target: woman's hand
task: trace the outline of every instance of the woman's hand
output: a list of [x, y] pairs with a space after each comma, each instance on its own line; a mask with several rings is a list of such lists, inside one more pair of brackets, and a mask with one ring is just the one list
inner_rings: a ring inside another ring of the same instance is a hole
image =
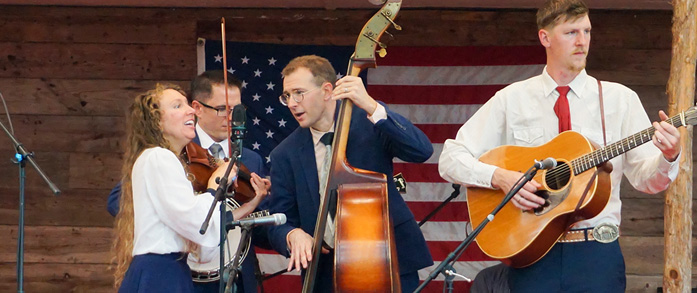
[[[229, 161], [221, 164], [218, 167], [211, 175], [208, 181], [208, 185], [207, 185], [209, 189], [217, 189], [218, 185], [220, 185], [216, 182], [216, 178], [220, 178], [224, 176], [225, 172], [227, 169], [230, 163]], [[233, 166], [233, 167], [230, 174], [237, 174], [237, 166]]]

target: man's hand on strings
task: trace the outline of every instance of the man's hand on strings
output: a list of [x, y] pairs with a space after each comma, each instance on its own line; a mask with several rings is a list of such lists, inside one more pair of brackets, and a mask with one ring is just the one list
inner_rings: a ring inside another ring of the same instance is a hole
[[[531, 210], [539, 207], [545, 203], [544, 199], [534, 194], [542, 185], [534, 180], [531, 180], [525, 184], [511, 200], [515, 206], [523, 210]], [[501, 168], [497, 168], [492, 177], [492, 186], [506, 193], [513, 189], [514, 185], [523, 175], [522, 173]]]

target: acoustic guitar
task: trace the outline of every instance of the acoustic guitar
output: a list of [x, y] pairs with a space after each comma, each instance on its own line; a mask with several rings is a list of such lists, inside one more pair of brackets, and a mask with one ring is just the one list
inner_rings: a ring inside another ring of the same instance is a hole
[[[537, 173], [533, 179], [542, 184], [542, 188], [535, 193], [545, 199], [546, 203], [539, 208], [528, 211], [522, 211], [511, 203], [507, 203], [477, 237], [477, 242], [484, 253], [513, 267], [523, 267], [531, 265], [544, 256], [564, 233], [569, 228], [576, 222], [592, 218], [600, 213], [608, 203], [611, 192], [610, 170], [602, 165], [611, 159], [652, 140], [655, 130], [653, 126], [605, 147], [599, 147], [577, 132], [571, 131], [563, 132], [547, 143], [537, 147], [503, 146], [495, 148], [485, 153], [478, 159], [482, 162], [510, 170], [525, 171], [537, 160], [552, 157], [558, 161], [557, 167]], [[504, 191], [476, 187], [467, 189], [467, 201], [472, 227], [479, 225], [505, 197]], [[697, 106], [665, 120], [675, 127], [697, 124]]]

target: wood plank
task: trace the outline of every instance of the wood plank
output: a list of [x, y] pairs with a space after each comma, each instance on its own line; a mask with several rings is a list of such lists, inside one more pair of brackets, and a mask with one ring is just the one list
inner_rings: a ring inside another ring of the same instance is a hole
[[[451, 10], [402, 10], [396, 21], [405, 29], [398, 31], [391, 30], [395, 38], [388, 43], [397, 46], [486, 46], [539, 45], [534, 11], [495, 11]], [[222, 9], [217, 12], [229, 20], [227, 30], [233, 40], [242, 41], [299, 44], [317, 43], [322, 44], [354, 45], [359, 27], [370, 18], [372, 11], [354, 10], [321, 11], [296, 9], [289, 11], [257, 10], [242, 10], [232, 11]], [[669, 49], [671, 44], [670, 33], [670, 15], [664, 12], [626, 11], [592, 12], [592, 20], [595, 27], [593, 48]], [[206, 38], [220, 39], [219, 21], [201, 19], [198, 24], [197, 35]], [[265, 27], [263, 35], [256, 32], [258, 27]], [[309, 30], [319, 34], [306, 34]]]
[[[639, 198], [628, 200], [623, 200], [622, 212], [621, 235], [626, 236], [637, 236], [641, 237], [652, 236], [664, 236], [664, 201], [662, 197], [658, 196], [654, 198]], [[693, 215], [697, 213], [697, 208], [693, 203], [692, 211]], [[697, 229], [693, 228], [693, 234], [696, 235]]]
[[186, 80], [196, 75], [196, 44], [183, 45], [151, 44], [147, 45], [139, 44], [88, 44], [26, 43], [0, 42], [0, 50], [6, 58], [0, 58], [0, 77], [94, 79], [112, 79], [167, 80]]
[[[25, 292], [115, 292], [113, 285], [113, 275], [108, 269], [108, 264], [75, 264], [59, 263], [57, 264], [26, 264], [24, 267], [24, 286]], [[16, 292], [17, 288], [16, 263], [0, 263], [0, 292]]]
[[110, 189], [121, 179], [121, 172], [122, 158], [121, 154], [99, 153], [71, 153], [70, 158], [71, 167], [69, 171], [70, 188], [105, 189]]
[[[123, 151], [121, 145], [125, 137], [125, 115], [112, 117], [108, 116], [57, 116], [35, 115], [13, 115], [13, 121], [16, 137], [25, 147], [34, 152], [39, 156], [47, 153], [58, 152], [92, 152], [96, 151], [114, 153], [114, 155]], [[0, 140], [0, 150], [14, 150], [9, 137], [3, 136]]]
[[153, 88], [157, 82], [177, 84], [188, 91], [190, 80], [196, 75], [192, 76], [184, 80], [155, 81], [151, 80], [107, 80], [35, 78], [0, 78], [0, 88], [6, 101], [9, 112], [12, 116], [20, 114], [51, 115], [76, 116], [111, 116], [124, 117], [127, 109], [137, 95]]
[[[43, 152], [35, 154], [34, 158], [36, 162], [42, 169], [47, 176], [50, 177], [57, 186], [62, 189], [68, 187], [68, 172], [69, 154], [57, 152]], [[17, 165], [10, 162], [9, 159], [14, 157], [14, 151], [0, 150], [0, 187], [12, 187], [17, 188], [19, 180], [19, 169]], [[42, 188], [46, 187], [45, 183], [31, 165], [27, 163], [26, 172], [26, 187], [39, 186]], [[0, 194], [3, 198], [6, 194]], [[28, 151], [33, 151], [30, 147]]]
[[658, 86], [667, 84], [670, 64], [670, 50], [656, 50], [606, 49], [595, 50], [591, 49], [588, 58], [587, 70], [589, 74], [599, 79], [612, 81], [621, 83], [628, 86], [641, 85], [656, 85]]
[[[644, 275], [656, 275], [661, 276], [663, 273], [663, 259], [664, 237], [633, 237], [624, 235], [619, 238], [621, 247], [625, 260], [627, 274]], [[697, 273], [697, 260], [692, 259], [692, 271]], [[692, 253], [695, 254], [695, 243], [697, 243], [697, 237], [692, 237]]]
[[[3, 7], [0, 18], [0, 42], [72, 43], [108, 43], [131, 44], [173, 44], [190, 45], [195, 38], [196, 25], [194, 20], [180, 13], [172, 15], [165, 10], [130, 9], [131, 14], [113, 15], [99, 15], [89, 14], [96, 9], [56, 8], [52, 9], [40, 8]], [[57, 15], [54, 11], [72, 11], [73, 13], [61, 13]]]
[[[96, 227], [38, 226], [25, 226], [25, 264], [35, 263], [54, 264], [62, 263], [71, 264], [108, 264], [111, 258], [110, 251], [112, 243], [112, 228]], [[6, 235], [5, 241], [0, 242], [0, 263], [16, 262], [17, 240], [18, 235], [17, 226], [5, 225], [0, 225], [0, 235]]]
[[[637, 293], [644, 292], [648, 293], [663, 292], [667, 292], [663, 288], [662, 280], [662, 276], [658, 275], [631, 275], [627, 274], [627, 286], [625, 292], [630, 293]], [[697, 274], [693, 274], [692, 280], [692, 286], [693, 288], [697, 287], [697, 282], [696, 280]], [[663, 291], [656, 291], [659, 287], [663, 289]]]
[[[63, 226], [86, 227], [112, 227], [114, 219], [106, 210], [108, 196], [111, 189], [61, 189], [62, 193], [58, 196], [54, 196], [44, 185], [34, 184], [25, 191], [25, 225], [36, 226]], [[4, 187], [0, 189], [0, 225], [18, 225], [19, 207], [18, 202], [19, 195], [17, 188]]]

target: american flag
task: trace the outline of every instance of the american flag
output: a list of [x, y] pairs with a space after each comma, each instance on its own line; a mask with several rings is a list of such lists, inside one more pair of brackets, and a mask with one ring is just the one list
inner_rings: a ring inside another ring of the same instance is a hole
[[[407, 193], [403, 195], [417, 221], [421, 221], [453, 192], [453, 186], [439, 176], [437, 165], [444, 141], [455, 136], [459, 127], [497, 91], [508, 84], [540, 74], [545, 62], [545, 53], [541, 46], [518, 47], [390, 47], [386, 57], [377, 59], [377, 68], [368, 70], [365, 79], [370, 96], [387, 104], [389, 108], [406, 117], [425, 133], [433, 144], [435, 154], [424, 164], [411, 164], [395, 159], [395, 173], [401, 172], [408, 183]], [[227, 42], [228, 71], [243, 81], [242, 100], [248, 109], [247, 134], [244, 144], [268, 160], [269, 152], [298, 126], [287, 108], [279, 104], [278, 97], [282, 91], [282, 77], [280, 71], [294, 57], [313, 54], [327, 58], [333, 65], [339, 77], [345, 75], [348, 62], [354, 48], [338, 46], [305, 46]], [[461, 193], [421, 227], [436, 265], [419, 271], [421, 281], [464, 240], [469, 232], [465, 188]], [[499, 263], [485, 256], [473, 243], [453, 266], [457, 273], [473, 279], [481, 269]], [[222, 69], [222, 45], [220, 41], [206, 40], [199, 53], [199, 70]], [[292, 272], [270, 279], [264, 283], [264, 289], [270, 292], [298, 292], [302, 286], [299, 274]], [[270, 251], [257, 251], [262, 272], [269, 274], [287, 267], [287, 259]], [[437, 279], [427, 286], [424, 292], [442, 292], [443, 278], [441, 274]], [[455, 292], [466, 292], [471, 284], [456, 277]]]

